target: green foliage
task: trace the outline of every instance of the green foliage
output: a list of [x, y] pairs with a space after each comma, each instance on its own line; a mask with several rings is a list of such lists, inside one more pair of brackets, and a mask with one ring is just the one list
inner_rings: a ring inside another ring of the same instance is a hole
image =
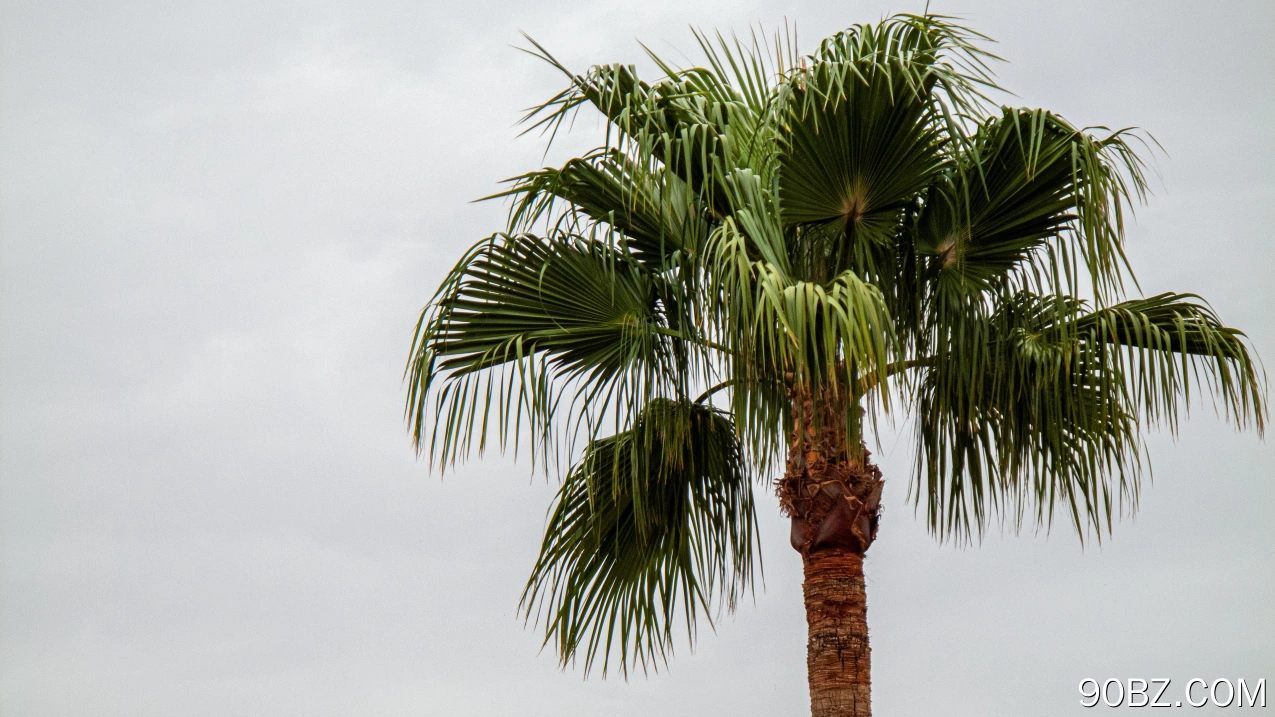
[[541, 621], [565, 665], [582, 655], [585, 668], [654, 669], [667, 658], [679, 621], [693, 639], [696, 620], [730, 608], [751, 583], [755, 540], [751, 474], [763, 479], [783, 460], [795, 425], [789, 401], [793, 389], [846, 391], [851, 446], [863, 440], [860, 407], [874, 420], [901, 403], [916, 419], [916, 474], [912, 493], [936, 536], [975, 539], [993, 521], [1047, 526], [1061, 512], [1083, 537], [1109, 531], [1115, 516], [1136, 506], [1146, 461], [1142, 430], [1160, 424], [1172, 431], [1203, 390], [1236, 426], [1265, 428], [1265, 380], [1244, 339], [1196, 296], [1172, 294], [1125, 299], [1133, 275], [1123, 249], [1126, 216], [1146, 191], [1138, 132], [1076, 127], [1050, 111], [996, 106], [984, 37], [942, 16], [901, 15], [837, 33], [804, 58], [786, 33], [769, 43], [695, 34], [707, 66], [680, 70], [651, 53], [662, 78], [647, 82], [633, 66], [601, 65], [575, 75], [534, 42], [531, 52], [564, 73], [569, 87], [526, 115], [528, 127], [553, 137], [586, 107], [606, 118], [604, 142], [582, 157], [512, 178], [499, 196], [512, 202], [506, 231], [476, 244], [450, 273], [420, 319], [408, 369], [408, 417], [417, 446], [441, 469], [489, 445], [529, 451], [563, 481], [522, 606]]
[[418, 326], [411, 366], [408, 409], [418, 446], [426, 442], [425, 425], [433, 426], [427, 441], [431, 457], [442, 467], [467, 456], [471, 448], [484, 449], [490, 433], [495, 432], [501, 447], [518, 444], [518, 431], [528, 429], [533, 454], [553, 458], [565, 413], [561, 403], [566, 393], [580, 409], [574, 429], [615, 403], [628, 405], [667, 392], [667, 384], [677, 382], [671, 338], [660, 333], [663, 325], [654, 278], [613, 246], [567, 233], [545, 238], [529, 234], [495, 235], [472, 248], [444, 282]]
[[999, 297], [993, 307], [954, 327], [936, 349], [938, 364], [960, 366], [960, 370], [931, 370], [924, 373], [918, 392], [918, 486], [925, 499], [931, 528], [940, 535], [964, 536], [983, 527], [991, 510], [1019, 525], [1028, 511], [1041, 524], [1048, 524], [1056, 507], [1064, 508], [1082, 537], [1087, 526], [1110, 529], [1115, 505], [1136, 506], [1143, 453], [1140, 421], [1177, 426], [1178, 397], [1189, 398], [1193, 379], [1210, 381], [1213, 394], [1241, 425], [1251, 420], [1263, 428], [1262, 385], [1238, 331], [1224, 327], [1211, 310], [1188, 295], [1164, 294], [1090, 312], [1084, 301], [1020, 292]]
[[672, 650], [673, 626], [681, 617], [691, 634], [700, 611], [711, 617], [716, 593], [730, 609], [751, 580], [756, 536], [749, 471], [728, 415], [691, 402], [656, 399], [640, 413], [629, 430], [591, 443], [578, 464], [566, 474], [548, 524], [540, 556], [522, 599], [529, 612], [540, 607], [547, 627], [546, 642], [553, 641], [564, 663], [582, 653], [586, 672], [599, 657], [604, 675], [613, 650], [625, 675], [631, 665], [654, 666]]

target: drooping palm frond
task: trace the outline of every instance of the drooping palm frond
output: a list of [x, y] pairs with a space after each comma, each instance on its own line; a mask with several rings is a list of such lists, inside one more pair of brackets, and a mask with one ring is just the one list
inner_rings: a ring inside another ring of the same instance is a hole
[[[1105, 380], [1106, 365], [1078, 360], [1075, 338], [1047, 330], [1059, 321], [1060, 302], [1024, 293], [1006, 297], [996, 309], [955, 326], [938, 346], [938, 360], [924, 371], [917, 396], [918, 479], [933, 532], [962, 539], [981, 533], [991, 515], [998, 515], [1018, 528], [1030, 506], [1035, 518], [1047, 523], [1056, 504], [1067, 506], [1077, 527], [1091, 523], [1101, 526], [1112, 517], [1113, 502], [1131, 505], [1136, 501], [1141, 453], [1136, 414], [1129, 411], [1122, 384]], [[1080, 302], [1070, 300], [1060, 303], [1064, 319], [1079, 310]]]
[[[780, 375], [790, 375], [789, 381], [816, 386], [844, 371], [850, 384], [858, 380], [855, 376], [877, 374], [883, 381], [885, 368], [896, 353], [894, 327], [880, 290], [848, 269], [827, 281], [811, 281], [791, 276], [780, 261], [749, 260], [750, 250], [765, 246], [760, 227], [774, 217], [756, 217], [740, 212], [740, 225], [729, 219], [716, 234], [709, 251], [716, 282], [710, 290], [722, 301], [714, 336], [731, 347], [736, 367], [754, 383], [768, 383]], [[768, 234], [779, 236], [778, 228], [772, 223]]]
[[672, 650], [674, 631], [680, 620], [693, 643], [697, 618], [710, 619], [722, 605], [730, 610], [751, 581], [757, 537], [749, 471], [729, 416], [699, 404], [658, 399], [649, 404], [628, 431], [591, 443], [580, 462], [566, 475], [552, 511], [539, 558], [523, 596], [523, 607], [546, 624], [546, 643], [553, 642], [564, 665], [582, 656], [586, 672], [598, 662], [604, 675], [614, 662], [623, 675], [635, 668], [657, 668]]
[[1223, 411], [1241, 427], [1253, 422], [1261, 433], [1265, 412], [1261, 374], [1237, 330], [1224, 327], [1210, 309], [1186, 295], [1167, 294], [1125, 302], [1092, 312], [1078, 299], [1019, 293], [1004, 297], [991, 312], [953, 327], [941, 346], [939, 358], [926, 367], [917, 401], [919, 500], [924, 499], [932, 531], [961, 539], [980, 533], [994, 514], [1017, 528], [1026, 516], [1047, 527], [1057, 506], [1064, 506], [1081, 536], [1091, 529], [1099, 540], [1120, 508], [1136, 508], [1144, 462], [1142, 428], [1161, 421], [1175, 428], [1180, 404], [1203, 373]]
[[1070, 326], [1058, 327], [1061, 333], [1074, 335], [1082, 344], [1084, 361], [1109, 360], [1124, 378], [1130, 399], [1149, 423], [1163, 423], [1176, 433], [1180, 408], [1189, 408], [1193, 400], [1200, 400], [1201, 389], [1207, 389], [1213, 398], [1213, 405], [1239, 428], [1254, 426], [1259, 434], [1264, 433], [1267, 410], [1264, 371], [1246, 346], [1244, 332], [1225, 326], [1213, 310], [1200, 297], [1190, 294], [1164, 293], [1143, 299], [1129, 300], [1075, 318]]

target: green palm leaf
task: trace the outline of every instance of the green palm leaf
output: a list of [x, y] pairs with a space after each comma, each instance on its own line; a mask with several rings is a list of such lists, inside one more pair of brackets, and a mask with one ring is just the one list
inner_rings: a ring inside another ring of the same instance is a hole
[[637, 164], [626, 155], [615, 150], [602, 150], [568, 162], [560, 169], [549, 168], [512, 178], [512, 188], [489, 198], [510, 197], [516, 199], [510, 214], [510, 228], [531, 229], [538, 219], [560, 220], [562, 215], [554, 211], [556, 201], [567, 206], [567, 218], [577, 222], [582, 214], [590, 223], [608, 225], [625, 238], [626, 247], [633, 256], [658, 271], [676, 253], [692, 255], [703, 246], [709, 231], [701, 206], [678, 177], [662, 170], [653, 171]]
[[559, 69], [571, 79], [571, 86], [528, 114], [529, 130], [542, 128], [553, 136], [567, 118], [572, 116], [586, 103], [595, 107], [609, 120], [607, 146], [634, 154], [639, 163], [658, 163], [683, 180], [706, 205], [720, 214], [726, 211], [725, 198], [717, 182], [721, 170], [729, 166], [730, 143], [723, 131], [731, 119], [741, 119], [750, 114], [746, 101], [734, 89], [711, 73], [701, 69], [678, 71], [653, 54], [648, 53], [669, 77], [653, 85], [639, 80], [632, 66], [610, 65], [592, 67], [585, 75], [572, 74], [532, 39], [535, 54]]
[[[476, 245], [455, 268], [418, 324], [409, 370], [408, 414], [417, 446], [424, 449], [426, 424], [434, 427], [427, 447], [432, 461], [442, 466], [485, 446], [490, 429], [496, 430], [502, 448], [525, 425], [531, 434], [533, 454], [544, 454], [553, 446], [555, 419], [563, 411], [593, 432], [592, 412], [611, 407], [622, 419], [669, 381], [670, 338], [660, 333], [664, 320], [657, 301], [656, 280], [611, 245], [577, 236], [562, 235], [548, 238], [524, 234], [495, 236]], [[573, 406], [560, 406], [564, 383], [576, 385]], [[433, 417], [426, 414], [433, 398]]]
[[1101, 139], [1076, 128], [1054, 114], [1040, 110], [1003, 108], [1001, 115], [984, 121], [970, 141], [968, 151], [950, 165], [926, 198], [915, 238], [917, 253], [930, 258], [930, 269], [942, 292], [986, 291], [998, 287], [1013, 273], [1037, 288], [1077, 293], [1078, 267], [1088, 268], [1096, 297], [1103, 299], [1119, 289], [1127, 266], [1123, 250], [1123, 214], [1134, 199], [1142, 197], [1145, 190], [1142, 164], [1128, 142], [1129, 131], [1110, 133]]
[[635, 667], [656, 668], [671, 650], [675, 625], [681, 621], [693, 641], [698, 617], [710, 619], [720, 605], [733, 610], [737, 598], [751, 584], [756, 537], [754, 509], [748, 470], [729, 417], [702, 405], [658, 399], [647, 406], [627, 432], [592, 442], [579, 463], [565, 476], [547, 527], [541, 553], [523, 596], [523, 607], [545, 621], [546, 643], [553, 642], [564, 665], [582, 655], [586, 672], [598, 661], [604, 675], [614, 659], [623, 675]]
[[1142, 425], [1163, 421], [1175, 430], [1180, 402], [1189, 401], [1192, 378], [1204, 373], [1223, 411], [1241, 426], [1253, 421], [1260, 432], [1264, 427], [1263, 380], [1238, 331], [1223, 326], [1211, 310], [1186, 295], [1165, 294], [1089, 312], [1082, 300], [1020, 293], [1003, 298], [993, 311], [952, 327], [939, 358], [927, 366], [918, 394], [918, 472], [932, 530], [960, 538], [981, 532], [993, 513], [1017, 527], [1028, 514], [1042, 525], [1049, 525], [1055, 505], [1065, 505], [1077, 530], [1109, 531], [1117, 508], [1136, 508], [1143, 463]]
[[822, 63], [796, 77], [791, 103], [792, 115], [781, 134], [784, 149], [780, 158], [779, 198], [784, 225], [806, 228], [822, 246], [810, 253], [827, 255], [831, 271], [807, 273], [812, 279], [866, 264], [872, 247], [892, 247], [896, 228], [904, 205], [927, 187], [932, 177], [940, 168], [940, 138], [929, 96], [910, 88], [903, 79], [886, 77], [884, 68], [842, 68], [836, 63]]
[[1193, 389], [1208, 388], [1217, 407], [1240, 428], [1253, 424], [1260, 433], [1264, 432], [1266, 411], [1264, 370], [1248, 350], [1243, 332], [1225, 326], [1213, 310], [1196, 295], [1165, 293], [1143, 299], [1127, 301], [1075, 318], [1070, 326], [1060, 327], [1060, 331], [1077, 336], [1084, 346], [1083, 357], [1090, 361], [1106, 360], [1127, 379], [1127, 390], [1148, 420], [1164, 422], [1176, 432], [1179, 406], [1190, 407]]

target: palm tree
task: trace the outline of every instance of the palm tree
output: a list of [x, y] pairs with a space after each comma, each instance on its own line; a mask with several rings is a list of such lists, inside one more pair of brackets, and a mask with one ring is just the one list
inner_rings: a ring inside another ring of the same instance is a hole
[[532, 52], [566, 74], [569, 87], [526, 115], [527, 125], [552, 137], [587, 106], [606, 120], [604, 144], [580, 157], [507, 180], [508, 226], [466, 252], [420, 317], [409, 363], [408, 419], [417, 446], [440, 471], [491, 446], [521, 452], [562, 482], [521, 605], [563, 661], [623, 673], [665, 665], [677, 633], [732, 608], [751, 588], [758, 552], [753, 487], [772, 480], [804, 569], [810, 701], [815, 717], [871, 714], [863, 557], [876, 538], [883, 482], [866, 446], [881, 418], [915, 416], [916, 469], [910, 494], [939, 539], [976, 540], [990, 524], [1047, 526], [1059, 515], [1085, 537], [1102, 538], [1116, 517], [1135, 509], [1146, 459], [1141, 429], [1158, 424], [1172, 429], [1202, 387], [1235, 425], [1263, 430], [1265, 380], [1240, 331], [1224, 326], [1202, 298], [1183, 293], [1124, 299], [1132, 274], [1123, 250], [1124, 217], [1146, 188], [1135, 132], [1076, 127], [1046, 110], [993, 106], [987, 38], [940, 15], [901, 15], [834, 34], [802, 58], [787, 33], [766, 44], [697, 35], [707, 66], [681, 70], [651, 54], [663, 77], [649, 84], [631, 66], [601, 65], [574, 75], [532, 40]]

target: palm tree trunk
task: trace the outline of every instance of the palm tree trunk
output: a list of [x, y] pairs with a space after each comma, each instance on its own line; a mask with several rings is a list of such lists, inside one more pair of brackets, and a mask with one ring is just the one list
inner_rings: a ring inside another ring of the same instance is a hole
[[[802, 554], [804, 573], [803, 591], [808, 625], [807, 665], [812, 717], [870, 717], [870, 653], [863, 562], [865, 552], [876, 536], [882, 483], [878, 469], [866, 462], [858, 465], [844, 463], [816, 471], [804, 470], [801, 481], [781, 481], [781, 498], [792, 516], [791, 544]], [[785, 492], [812, 496], [805, 500], [783, 501]]]
[[870, 717], [870, 651], [867, 625], [863, 557], [877, 535], [883, 479], [860, 440], [848, 447], [846, 424], [847, 410], [844, 395], [826, 394], [813, 401], [807, 392], [793, 389], [794, 430], [785, 475], [776, 485], [782, 511], [792, 519], [791, 544], [802, 556], [804, 568], [804, 595], [808, 626], [808, 674], [812, 717]]
[[804, 555], [804, 595], [808, 626], [808, 675], [812, 717], [870, 717], [870, 651], [866, 617], [866, 599], [862, 555], [844, 550], [824, 550]]

